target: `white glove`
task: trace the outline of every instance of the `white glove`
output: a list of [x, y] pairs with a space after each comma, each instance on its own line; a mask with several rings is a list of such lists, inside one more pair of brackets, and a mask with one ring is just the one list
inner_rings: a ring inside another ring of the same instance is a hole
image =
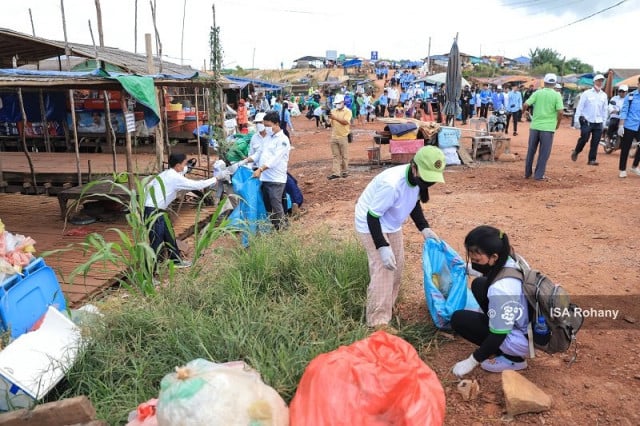
[[234, 164], [237, 164], [239, 166], [243, 166], [247, 164], [248, 162], [248, 158], [250, 157], [248, 157]]
[[438, 242], [440, 242], [440, 240], [436, 233], [430, 228], [424, 228], [421, 232], [425, 239], [426, 240], [430, 238], [431, 238], [437, 241]]
[[396, 270], [396, 261], [395, 256], [390, 246], [383, 246], [377, 249], [381, 257], [384, 267], [389, 270]]
[[220, 181], [229, 180], [231, 176], [231, 172], [227, 169], [220, 171], [217, 177], [219, 182]]
[[620, 138], [622, 138], [624, 134], [624, 128], [623, 126], [619, 126], [617, 130], [617, 133]]
[[455, 365], [452, 369], [453, 374], [459, 377], [461, 377], [471, 372], [476, 366], [480, 364], [472, 355], [466, 359], [455, 364]]
[[231, 176], [232, 175], [237, 171], [241, 164], [239, 163], [241, 162], [237, 162], [226, 168], [226, 172], [227, 170]]

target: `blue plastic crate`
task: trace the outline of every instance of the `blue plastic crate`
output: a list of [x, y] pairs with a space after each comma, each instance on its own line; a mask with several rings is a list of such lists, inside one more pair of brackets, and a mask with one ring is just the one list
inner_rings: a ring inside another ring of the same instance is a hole
[[45, 313], [51, 304], [61, 311], [66, 310], [66, 302], [55, 273], [41, 258], [37, 258], [25, 267], [22, 274], [16, 274], [4, 281], [0, 287], [0, 327], [3, 331], [10, 330], [12, 338], [16, 338], [28, 331]]

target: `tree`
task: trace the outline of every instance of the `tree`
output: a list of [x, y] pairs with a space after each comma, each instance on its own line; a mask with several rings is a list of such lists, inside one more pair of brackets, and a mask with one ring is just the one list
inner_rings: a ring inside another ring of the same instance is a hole
[[552, 49], [546, 48], [541, 49], [537, 47], [534, 50], [530, 51], [531, 67], [534, 68], [541, 66], [545, 64], [550, 64], [560, 70], [562, 63], [559, 53]]
[[582, 62], [578, 58], [572, 58], [565, 63], [564, 67], [565, 73], [583, 74], [588, 73], [592, 73], [594, 69], [593, 70], [593, 66]]

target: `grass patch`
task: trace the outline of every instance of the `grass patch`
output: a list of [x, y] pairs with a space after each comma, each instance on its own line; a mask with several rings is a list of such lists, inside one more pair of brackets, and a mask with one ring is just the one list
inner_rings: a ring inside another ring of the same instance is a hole
[[[259, 371], [265, 382], [275, 389], [289, 402], [308, 363], [319, 354], [331, 351], [365, 337], [369, 333], [364, 320], [368, 274], [366, 254], [356, 239], [337, 241], [320, 232], [302, 237], [291, 230], [252, 239], [249, 248], [237, 248], [200, 261], [215, 263], [212, 272], [176, 276], [172, 285], [146, 298], [134, 293], [117, 304], [110, 303], [103, 306], [104, 318], [89, 331], [91, 338], [84, 352], [50, 399], [86, 394], [98, 410], [98, 417], [116, 425], [127, 420], [127, 415], [137, 404], [157, 396], [161, 378], [178, 366], [196, 358], [204, 358], [219, 362], [243, 360]], [[407, 325], [411, 339], [420, 344], [431, 337], [433, 330], [412, 329]]]

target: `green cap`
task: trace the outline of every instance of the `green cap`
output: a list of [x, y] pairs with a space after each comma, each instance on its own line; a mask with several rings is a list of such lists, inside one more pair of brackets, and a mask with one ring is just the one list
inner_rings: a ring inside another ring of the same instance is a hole
[[445, 157], [443, 151], [437, 147], [433, 146], [426, 146], [418, 150], [413, 159], [417, 166], [420, 177], [424, 182], [444, 182], [443, 172], [445, 167]]

